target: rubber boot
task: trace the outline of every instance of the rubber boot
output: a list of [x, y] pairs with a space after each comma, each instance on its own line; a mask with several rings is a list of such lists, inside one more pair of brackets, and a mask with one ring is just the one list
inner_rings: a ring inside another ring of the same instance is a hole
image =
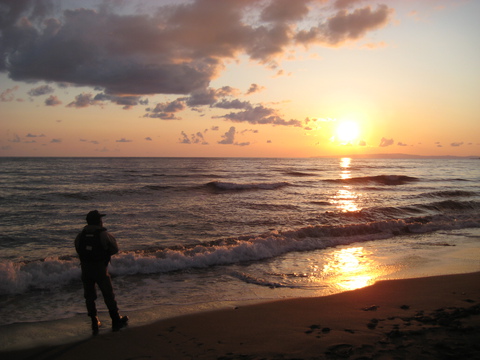
[[93, 316], [91, 317], [92, 331], [93, 335], [97, 335], [99, 331], [99, 326], [100, 328], [102, 324], [97, 316]]
[[128, 316], [120, 316], [117, 311], [114, 313], [110, 313], [110, 314], [112, 321], [112, 331], [118, 331], [122, 328], [128, 325], [128, 320], [129, 320]]

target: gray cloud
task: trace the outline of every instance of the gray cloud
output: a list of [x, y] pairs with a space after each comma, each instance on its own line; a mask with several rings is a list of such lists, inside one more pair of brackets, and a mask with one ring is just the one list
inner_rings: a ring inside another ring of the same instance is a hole
[[236, 128], [232, 126], [222, 137], [223, 140], [218, 141], [218, 144], [229, 145], [243, 146], [247, 146], [250, 145], [250, 142], [243, 142], [239, 143], [235, 141], [236, 133], [237, 135]]
[[229, 101], [225, 99], [222, 99], [221, 101], [214, 104], [213, 106], [218, 108], [229, 109], [251, 109], [252, 105], [247, 101], [241, 101], [237, 99]]
[[157, 118], [164, 120], [178, 120], [179, 118], [175, 116], [175, 112], [176, 113], [185, 109], [185, 103], [178, 99], [171, 102], [159, 103], [153, 108], [146, 108], [147, 113], [144, 117]]
[[179, 140], [180, 143], [187, 144], [195, 144], [208, 145], [208, 142], [206, 142], [202, 133], [200, 132], [195, 133], [197, 134], [191, 134], [190, 137], [183, 131], [181, 133], [181, 137]]
[[48, 85], [44, 85], [31, 89], [28, 93], [28, 95], [33, 96], [40, 96], [49, 94], [54, 92], [54, 88]]
[[265, 87], [261, 86], [260, 86], [257, 84], [251, 84], [251, 85], [248, 90], [247, 89], [246, 95], [250, 95], [261, 91], [265, 89]]
[[75, 97], [75, 100], [67, 105], [67, 107], [82, 108], [88, 107], [94, 105], [98, 105], [99, 101], [95, 99], [91, 93], [81, 93]]
[[[208, 88], [210, 81], [219, 75], [224, 68], [226, 61], [242, 53], [262, 63], [270, 64], [290, 46], [296, 43], [307, 43], [315, 42], [336, 45], [346, 40], [357, 40], [369, 31], [387, 25], [391, 11], [386, 5], [380, 5], [374, 11], [369, 7], [348, 11], [342, 8], [331, 18], [326, 10], [313, 28], [299, 27], [297, 23], [305, 19], [318, 1], [310, 0], [277, 0], [273, 1], [253, 0], [197, 0], [170, 5], [148, 13], [126, 14], [117, 6], [107, 6], [101, 1], [98, 10], [82, 8], [65, 10], [59, 14], [49, 1], [2, 1], [0, 28], [0, 71], [5, 72], [15, 81], [43, 81], [101, 88], [104, 93], [110, 96], [136, 96], [152, 94], [191, 94], [189, 107], [209, 101], [192, 95], [197, 91]], [[127, 107], [138, 100], [113, 97], [108, 100]]]
[[394, 141], [392, 137], [392, 139], [388, 139], [384, 137], [383, 136], [379, 145], [379, 147], [385, 147], [390, 146], [394, 144]]
[[465, 144], [463, 143], [465, 142], [454, 142], [450, 144], [450, 146], [455, 147], [459, 147]]
[[278, 115], [276, 110], [271, 108], [264, 107], [263, 105], [258, 105], [258, 106], [249, 108], [244, 111], [235, 113], [230, 113], [220, 117], [224, 118], [233, 122], [247, 122], [251, 124], [266, 124], [277, 125], [302, 127], [302, 122], [298, 120], [285, 120]]
[[56, 106], [62, 104], [62, 103], [58, 98], [57, 96], [51, 95], [45, 101], [45, 105], [48, 106]]
[[323, 43], [336, 46], [348, 40], [356, 40], [362, 37], [368, 32], [385, 26], [390, 20], [393, 10], [384, 5], [380, 5], [374, 10], [369, 6], [349, 12], [343, 9], [337, 12], [335, 15], [320, 23], [318, 27], [314, 27], [307, 31], [305, 30], [300, 31], [296, 36], [298, 42], [307, 44], [312, 43]]
[[139, 104], [145, 105], [149, 104], [147, 99], [142, 99], [141, 96], [125, 95], [118, 96], [116, 95], [112, 95], [104, 93], [99, 93], [92, 99], [95, 101], [109, 101], [119, 105], [123, 105], [123, 109], [128, 109]]
[[222, 135], [223, 140], [219, 141], [218, 140], [218, 144], [226, 144], [224, 145], [234, 144], [236, 130], [235, 127], [232, 126], [224, 135]]

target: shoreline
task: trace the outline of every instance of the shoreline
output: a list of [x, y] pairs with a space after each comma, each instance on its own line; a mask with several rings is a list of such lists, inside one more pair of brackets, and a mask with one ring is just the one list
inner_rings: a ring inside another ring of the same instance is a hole
[[0, 352], [2, 358], [15, 360], [20, 359], [126, 359], [133, 358], [172, 359], [309, 359], [361, 358], [370, 359], [395, 357], [433, 359], [480, 358], [480, 272], [472, 273], [380, 281], [370, 286], [337, 294], [320, 297], [287, 299], [226, 309], [195, 313], [161, 320], [148, 325], [129, 327], [117, 333], [108, 332], [71, 343]]

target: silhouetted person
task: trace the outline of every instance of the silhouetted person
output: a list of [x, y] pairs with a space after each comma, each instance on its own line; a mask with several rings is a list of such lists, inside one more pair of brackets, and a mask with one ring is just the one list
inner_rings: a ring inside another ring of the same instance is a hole
[[87, 224], [84, 228], [77, 236], [75, 240], [75, 247], [81, 261], [82, 279], [87, 310], [92, 322], [92, 328], [93, 334], [97, 334], [101, 323], [97, 315], [97, 311], [95, 301], [97, 299], [96, 284], [100, 289], [112, 320], [112, 330], [117, 331], [127, 325], [128, 317], [119, 315], [110, 276], [107, 269], [112, 255], [118, 253], [118, 246], [116, 240], [112, 234], [108, 233], [106, 228], [103, 227], [102, 217], [107, 215], [101, 214], [96, 210], [89, 212], [86, 217]]

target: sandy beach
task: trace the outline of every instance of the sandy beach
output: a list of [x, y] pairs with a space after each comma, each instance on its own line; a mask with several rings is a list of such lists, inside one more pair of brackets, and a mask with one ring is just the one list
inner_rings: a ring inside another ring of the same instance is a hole
[[[444, 359], [480, 359], [480, 273], [474, 273], [399, 280], [381, 281], [369, 287], [325, 297], [293, 299], [194, 314], [163, 320], [146, 326], [134, 327], [135, 319], [131, 319], [131, 326], [119, 332], [108, 332], [79, 342], [0, 353], [2, 359], [223, 359]], [[90, 331], [86, 320], [85, 331]], [[103, 326], [111, 326], [107, 321]]]

